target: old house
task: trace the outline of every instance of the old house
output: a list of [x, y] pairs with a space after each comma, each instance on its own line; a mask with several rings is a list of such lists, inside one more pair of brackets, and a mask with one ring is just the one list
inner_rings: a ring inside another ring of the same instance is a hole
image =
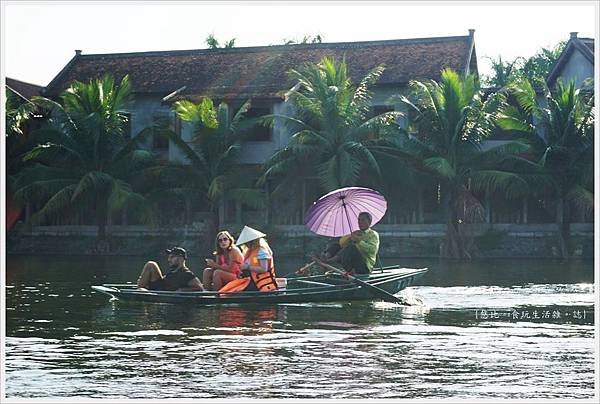
[[[377, 114], [395, 107], [386, 105], [386, 101], [391, 95], [401, 93], [411, 79], [438, 79], [441, 70], [448, 68], [465, 73], [478, 73], [474, 39], [474, 30], [469, 30], [468, 35], [425, 38], [355, 42], [307, 44], [214, 49], [141, 52], [113, 54], [85, 54], [77, 50], [74, 56], [45, 89], [45, 96], [55, 97], [74, 80], [87, 81], [108, 72], [119, 79], [128, 73], [133, 85], [135, 101], [128, 110], [131, 134], [159, 122], [170, 126], [186, 140], [191, 140], [191, 129], [177, 120], [171, 110], [171, 105], [175, 100], [184, 98], [195, 101], [208, 96], [217, 102], [226, 101], [233, 109], [248, 99], [252, 99], [252, 107], [248, 115], [253, 116], [284, 112], [288, 107], [282, 97], [283, 93], [295, 84], [288, 79], [287, 71], [308, 62], [317, 62], [325, 56], [346, 59], [353, 80], [357, 83], [370, 69], [385, 63], [386, 70], [374, 89], [373, 109]], [[286, 145], [290, 135], [281, 127], [276, 125], [271, 129], [260, 126], [255, 127], [250, 138], [243, 146], [244, 159], [240, 163], [252, 166], [260, 165], [277, 150]], [[298, 207], [286, 217], [279, 218], [280, 223], [300, 223], [307, 204], [314, 200], [309, 182], [316, 179], [307, 179], [307, 185], [300, 190]], [[175, 147], [160, 137], [156, 137], [147, 145], [166, 160], [179, 160], [184, 158]], [[223, 221], [230, 222], [242, 217], [241, 206], [224, 206], [222, 210]], [[412, 220], [408, 217], [398, 220], [403, 222]]]
[[570, 38], [562, 53], [548, 76], [547, 81], [548, 86], [552, 88], [558, 79], [569, 80], [575, 80], [576, 87], [580, 88], [585, 85], [589, 88], [593, 90], [593, 85], [588, 83], [594, 76], [594, 38], [578, 38], [577, 32], [570, 32]]

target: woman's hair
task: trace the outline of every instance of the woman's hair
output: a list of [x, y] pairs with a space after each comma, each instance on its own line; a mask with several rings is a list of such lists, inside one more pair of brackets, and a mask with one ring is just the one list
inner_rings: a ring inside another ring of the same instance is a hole
[[[217, 233], [215, 241], [215, 246], [216, 244], [215, 251], [212, 253], [216, 256], [217, 255], [227, 255], [230, 250], [235, 247], [235, 241], [232, 235], [227, 231], [221, 231]], [[219, 240], [222, 236], [226, 236], [230, 241], [230, 243], [226, 250], [220, 247]]]
[[243, 247], [243, 253], [245, 254], [250, 250], [254, 250], [263, 247], [270, 249], [270, 247], [267, 242], [265, 238], [258, 238], [260, 239], [256, 239], [244, 244], [242, 247]]

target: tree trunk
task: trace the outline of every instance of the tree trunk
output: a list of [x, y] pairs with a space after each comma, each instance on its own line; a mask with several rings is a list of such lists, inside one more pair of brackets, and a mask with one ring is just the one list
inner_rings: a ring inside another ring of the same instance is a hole
[[466, 225], [465, 221], [456, 209], [455, 197], [451, 194], [447, 206], [447, 229], [442, 256], [445, 258], [449, 258], [463, 260], [469, 260], [472, 258], [471, 253], [474, 244], [472, 236], [466, 233], [465, 225]]
[[104, 254], [109, 252], [109, 246], [108, 241], [106, 236], [107, 214], [107, 210], [105, 206], [100, 203], [97, 207], [96, 216], [97, 220], [98, 230], [97, 239], [95, 249], [95, 253]]
[[569, 247], [568, 249], [570, 234], [570, 224], [567, 218], [567, 209], [564, 197], [559, 197], [557, 205], [556, 218], [556, 222], [558, 230], [558, 239], [559, 247], [561, 258], [565, 259], [569, 259]]

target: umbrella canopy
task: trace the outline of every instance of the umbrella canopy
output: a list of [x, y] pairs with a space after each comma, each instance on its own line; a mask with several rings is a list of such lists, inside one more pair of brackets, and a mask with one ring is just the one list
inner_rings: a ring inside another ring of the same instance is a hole
[[358, 215], [362, 212], [369, 212], [372, 216], [372, 225], [376, 224], [385, 214], [387, 207], [387, 203], [384, 197], [378, 192], [369, 188], [357, 187], [346, 187], [331, 192], [318, 199], [309, 209], [306, 215], [305, 225], [314, 233], [325, 236], [336, 237], [347, 235], [358, 229]]

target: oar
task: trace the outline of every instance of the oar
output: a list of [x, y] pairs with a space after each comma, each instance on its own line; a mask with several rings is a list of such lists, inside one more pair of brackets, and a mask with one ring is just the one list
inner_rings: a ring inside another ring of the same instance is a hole
[[314, 260], [309, 263], [305, 265], [296, 271], [295, 274], [299, 275], [303, 275], [305, 271], [315, 264], [315, 262]]
[[323, 262], [317, 258], [313, 257], [314, 262], [327, 269], [335, 272], [345, 277], [350, 280], [354, 283], [360, 286], [367, 288], [372, 293], [377, 296], [386, 301], [400, 304], [407, 305], [403, 300], [384, 290], [376, 286], [370, 284], [362, 280], [351, 275], [344, 271], [329, 264]]

